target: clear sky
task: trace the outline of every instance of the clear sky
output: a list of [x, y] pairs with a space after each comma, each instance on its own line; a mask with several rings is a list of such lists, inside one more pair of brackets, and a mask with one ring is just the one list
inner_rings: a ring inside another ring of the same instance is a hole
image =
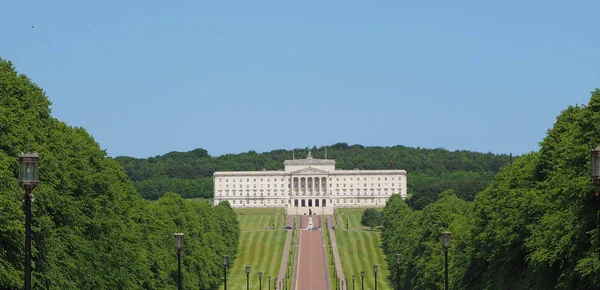
[[44, 89], [52, 102], [53, 116], [69, 124], [86, 128], [111, 156], [149, 157], [169, 152], [205, 148], [213, 155], [298, 147], [319, 146], [342, 142], [353, 144], [388, 146], [398, 145], [520, 154], [535, 150], [560, 112], [570, 105], [587, 104], [591, 91], [600, 86], [600, 1], [213, 1], [106, 1], [5, 1], [0, 9], [0, 57], [12, 61], [19, 72], [27, 75]]

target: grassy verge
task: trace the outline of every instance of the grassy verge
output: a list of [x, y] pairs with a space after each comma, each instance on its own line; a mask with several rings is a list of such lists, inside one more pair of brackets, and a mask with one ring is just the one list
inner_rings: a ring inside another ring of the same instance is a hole
[[[340, 211], [340, 220], [343, 225], [343, 230], [336, 230], [335, 234], [345, 277], [348, 278], [349, 285], [352, 285], [352, 275], [355, 275], [355, 289], [360, 289], [361, 283], [360, 271], [365, 271], [365, 276], [364, 281], [365, 289], [374, 289], [374, 280], [373, 265], [378, 264], [378, 289], [393, 289], [393, 284], [391, 284], [388, 278], [390, 275], [381, 246], [380, 231], [376, 230], [372, 231], [368, 228], [360, 225], [361, 216], [364, 209], [344, 209]], [[348, 222], [349, 230], [346, 230], [346, 222]]]
[[[238, 256], [232, 266], [230, 266], [227, 277], [227, 283], [228, 289], [245, 289], [246, 283], [245, 265], [251, 265], [250, 282], [250, 289], [259, 289], [258, 272], [263, 272], [263, 280], [262, 278], [263, 290], [267, 285], [267, 277], [270, 276], [274, 277], [278, 275], [284, 245], [285, 241], [286, 231], [278, 229], [265, 230], [265, 226], [277, 226], [280, 222], [277, 214], [279, 209], [242, 209], [236, 210], [240, 224], [241, 231], [240, 236]], [[224, 289], [222, 285], [220, 289]]]

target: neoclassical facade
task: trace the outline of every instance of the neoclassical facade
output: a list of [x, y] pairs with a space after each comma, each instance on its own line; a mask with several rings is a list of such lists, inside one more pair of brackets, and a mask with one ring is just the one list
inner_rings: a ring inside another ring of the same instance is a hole
[[407, 172], [403, 170], [335, 170], [335, 160], [327, 159], [313, 159], [310, 153], [306, 159], [284, 160], [284, 170], [278, 171], [245, 171], [215, 172], [213, 176], [214, 182], [214, 206], [225, 199], [235, 208], [285, 207], [289, 213], [308, 213], [310, 208], [312, 212], [331, 214], [336, 207], [383, 207], [391, 194], [399, 194], [402, 198], [406, 198], [407, 190]]

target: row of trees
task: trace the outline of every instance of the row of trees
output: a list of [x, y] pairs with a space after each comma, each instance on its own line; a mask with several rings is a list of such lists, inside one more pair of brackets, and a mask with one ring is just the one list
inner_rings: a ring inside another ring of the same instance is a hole
[[[452, 289], [600, 289], [600, 204], [591, 179], [590, 149], [600, 145], [600, 90], [595, 90], [587, 106], [572, 106], [563, 111], [541, 144], [541, 150], [520, 157], [504, 167], [485, 190], [477, 194], [473, 202], [464, 201], [455, 190], [444, 191], [435, 202], [426, 206], [421, 210], [412, 209], [400, 198], [392, 197], [384, 210], [382, 240], [384, 250], [390, 262], [390, 269], [396, 269], [393, 255], [399, 252], [402, 258], [400, 277], [402, 289], [443, 289], [444, 262], [440, 233], [445, 230], [452, 232], [452, 243], [450, 251], [450, 282]], [[396, 281], [396, 271], [392, 271], [393, 281]]]
[[119, 164], [106, 156], [106, 154], [83, 128], [70, 127], [50, 115], [50, 103], [43, 91], [26, 77], [17, 73], [10, 62], [0, 59], [0, 289], [23, 289], [25, 222], [23, 210], [23, 191], [17, 184], [18, 153], [33, 150], [40, 154], [40, 183], [34, 192], [32, 233], [33, 289], [174, 289], [177, 265], [173, 233], [184, 232], [186, 244], [183, 261], [183, 284], [190, 289], [213, 289], [222, 282], [221, 255], [227, 254], [235, 258], [239, 234], [239, 227], [236, 215], [226, 202], [212, 209], [209, 203], [186, 200], [170, 192], [154, 202], [142, 199]]
[[[350, 146], [345, 143], [338, 143], [327, 147], [327, 157], [335, 159], [339, 169], [406, 169], [409, 173], [408, 185], [411, 207], [421, 209], [436, 199], [442, 188], [454, 188], [464, 200], [472, 200], [476, 192], [483, 190], [493, 178], [500, 168], [511, 160], [511, 156], [465, 151], [450, 151], [442, 149], [425, 149], [400, 146], [388, 147], [367, 147], [359, 145]], [[212, 174], [216, 171], [273, 170], [282, 170], [283, 161], [292, 157], [292, 150], [276, 150], [259, 154], [253, 151], [239, 154], [228, 154], [212, 158], [205, 149], [196, 149], [189, 152], [171, 152], [164, 155], [143, 159], [122, 156], [115, 158], [123, 167], [138, 191], [144, 198], [153, 200], [161, 196], [164, 192], [171, 191], [178, 193], [185, 197], [196, 197], [211, 198], [213, 194]], [[325, 158], [325, 148], [312, 147], [312, 152], [315, 158]], [[295, 156], [303, 158], [308, 154], [309, 148], [295, 150]]]

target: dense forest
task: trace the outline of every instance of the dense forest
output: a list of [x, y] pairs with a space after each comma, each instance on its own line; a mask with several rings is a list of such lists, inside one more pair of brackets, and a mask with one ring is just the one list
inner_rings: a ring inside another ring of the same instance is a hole
[[[595, 187], [591, 180], [591, 164], [590, 149], [600, 145], [600, 90], [595, 90], [587, 106], [571, 106], [562, 112], [542, 142], [540, 150], [518, 157], [502, 169], [487, 188], [478, 194], [472, 203], [457, 197], [456, 191], [449, 190], [442, 193], [437, 201], [419, 210], [412, 209], [401, 198], [391, 197], [384, 210], [382, 240], [382, 246], [390, 262], [394, 261], [394, 253], [401, 254], [400, 278], [402, 289], [443, 289], [444, 266], [444, 256], [441, 244], [441, 232], [447, 230], [452, 233], [449, 268], [450, 289], [600, 289], [600, 203], [595, 193]], [[396, 270], [392, 274], [392, 281], [396, 281]], [[396, 269], [394, 263], [389, 264], [390, 269]]]
[[[419, 209], [436, 200], [439, 193], [447, 189], [453, 189], [461, 198], [471, 201], [477, 192], [482, 191], [491, 181], [502, 166], [510, 162], [512, 156], [464, 151], [450, 151], [442, 149], [425, 149], [400, 146], [388, 147], [367, 147], [359, 145], [350, 146], [345, 143], [338, 143], [327, 147], [327, 158], [336, 159], [336, 169], [406, 169], [409, 174], [408, 180], [409, 204], [414, 208]], [[171, 152], [161, 156], [139, 159], [123, 156], [114, 158], [121, 164], [139, 192], [144, 198], [152, 200], [158, 198], [165, 192], [176, 192], [187, 198], [196, 197], [211, 198], [213, 194], [212, 174], [216, 171], [271, 170], [283, 170], [283, 160], [292, 159], [292, 150], [276, 150], [260, 154], [253, 151], [240, 154], [229, 154], [212, 158], [205, 149], [196, 149], [189, 152]], [[312, 153], [315, 158], [325, 158], [325, 147], [312, 147]], [[295, 156], [302, 159], [307, 156], [309, 148], [295, 150]]]
[[167, 193], [155, 201], [142, 199], [119, 164], [109, 157], [83, 128], [69, 126], [51, 116], [50, 103], [44, 92], [23, 74], [18, 74], [10, 62], [0, 59], [0, 289], [23, 289], [25, 218], [23, 210], [23, 191], [17, 184], [18, 157], [19, 152], [38, 151], [40, 158], [40, 183], [34, 191], [35, 197], [32, 207], [32, 277], [34, 289], [175, 289], [177, 262], [173, 233], [183, 232], [185, 236], [185, 248], [183, 252], [183, 284], [186, 289], [215, 289], [222, 281], [221, 256], [225, 254], [235, 258], [239, 234], [239, 226], [236, 215], [226, 202], [212, 208], [208, 202], [186, 200], [173, 193]]

